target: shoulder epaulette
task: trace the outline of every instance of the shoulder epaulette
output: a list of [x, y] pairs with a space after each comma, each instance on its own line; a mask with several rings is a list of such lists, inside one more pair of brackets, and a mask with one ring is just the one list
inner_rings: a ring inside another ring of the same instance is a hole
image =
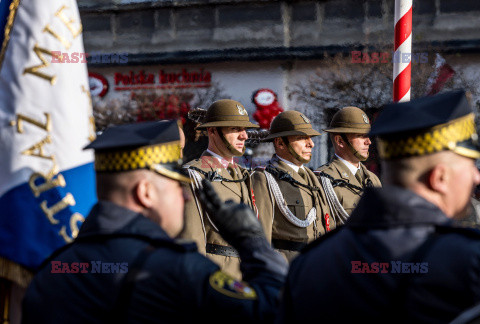
[[321, 172], [329, 167], [330, 163], [327, 163], [319, 167], [314, 171], [316, 172]]

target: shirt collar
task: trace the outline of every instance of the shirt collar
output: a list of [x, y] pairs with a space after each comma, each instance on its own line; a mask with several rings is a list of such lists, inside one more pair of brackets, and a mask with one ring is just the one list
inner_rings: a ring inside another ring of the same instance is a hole
[[342, 158], [336, 154], [335, 155], [340, 161], [344, 163], [353, 175], [355, 175], [358, 170], [360, 170], [360, 161], [357, 168], [351, 163]]
[[215, 153], [208, 149], [206, 151], [218, 160], [224, 167], [228, 167], [228, 166], [231, 162], [233, 165], [233, 158], [229, 161], [224, 158], [221, 156]]
[[280, 157], [281, 156], [276, 155], [278, 159], [284, 162], [285, 163], [295, 171], [298, 173], [299, 169], [304, 169], [304, 166], [303, 165], [301, 166], [300, 167], [293, 163]]

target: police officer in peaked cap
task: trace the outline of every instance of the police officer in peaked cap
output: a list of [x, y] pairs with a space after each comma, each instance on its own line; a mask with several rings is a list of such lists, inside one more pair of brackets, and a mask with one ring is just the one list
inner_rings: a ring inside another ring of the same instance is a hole
[[454, 220], [465, 217], [473, 190], [480, 182], [480, 173], [474, 162], [480, 157], [480, 149], [472, 110], [463, 91], [452, 91], [404, 102], [386, 105], [372, 126], [370, 136], [377, 136], [377, 145], [382, 164], [383, 187], [368, 187], [347, 222], [305, 248], [290, 266], [279, 317], [278, 323], [305, 323], [318, 320], [319, 313], [325, 323], [352, 323], [364, 319], [374, 323], [449, 323], [462, 312], [480, 303], [480, 284], [478, 277], [480, 270], [480, 232], [474, 228], [457, 227]]
[[246, 149], [245, 142], [248, 138], [246, 129], [260, 127], [250, 122], [247, 111], [240, 102], [229, 99], [221, 99], [211, 104], [202, 123], [196, 128], [206, 130], [208, 138], [208, 148], [202, 154], [200, 158], [191, 161], [184, 165], [191, 179], [190, 192], [193, 199], [185, 204], [185, 227], [181, 234], [182, 238], [193, 240], [198, 244], [199, 251], [216, 262], [224, 270], [239, 279], [241, 278], [240, 263], [238, 252], [226, 242], [218, 232], [216, 226], [209, 215], [204, 211], [196, 193], [201, 187], [201, 180], [206, 178], [212, 180], [212, 185], [222, 200], [231, 200], [237, 203], [242, 203], [255, 210], [250, 177], [249, 172], [237, 163], [237, 159], [243, 155]]
[[369, 148], [371, 143], [368, 133], [370, 130], [370, 121], [364, 111], [359, 108], [350, 106], [341, 109], [335, 113], [328, 128], [323, 130], [329, 134], [334, 150], [334, 156], [330, 162], [318, 168], [315, 172], [325, 189], [330, 207], [333, 212], [338, 225], [343, 224], [356, 206], [366, 186], [382, 186], [379, 178], [361, 163], [369, 158]]
[[22, 323], [190, 323], [198, 321], [211, 323], [238, 322], [258, 323], [272, 322], [279, 290], [283, 283], [287, 265], [281, 256], [270, 247], [260, 224], [251, 209], [245, 205], [220, 201], [208, 181], [204, 180], [200, 196], [202, 203], [226, 241], [236, 249], [242, 258], [245, 282], [240, 282], [221, 270], [219, 266], [197, 252], [196, 245], [175, 239], [183, 226], [183, 210], [185, 194], [181, 185], [191, 180], [182, 173], [179, 128], [176, 121], [157, 121], [109, 127], [87, 147], [95, 150], [95, 164], [98, 202], [92, 209], [82, 226], [76, 239], [53, 254], [38, 271], [27, 290], [23, 303]]

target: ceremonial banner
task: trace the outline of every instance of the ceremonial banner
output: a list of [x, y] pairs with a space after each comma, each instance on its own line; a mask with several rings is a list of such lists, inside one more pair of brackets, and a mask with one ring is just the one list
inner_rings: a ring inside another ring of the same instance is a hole
[[9, 277], [5, 265], [18, 264], [25, 268], [33, 270], [56, 249], [69, 242], [76, 236], [85, 217], [96, 200], [94, 184], [93, 152], [81, 150], [95, 137], [86, 64], [81, 62], [59, 63], [52, 62], [52, 53], [84, 54], [82, 35], [82, 27], [76, 2], [72, 0], [0, 0], [1, 49], [0, 58], [0, 258], [0, 276]]

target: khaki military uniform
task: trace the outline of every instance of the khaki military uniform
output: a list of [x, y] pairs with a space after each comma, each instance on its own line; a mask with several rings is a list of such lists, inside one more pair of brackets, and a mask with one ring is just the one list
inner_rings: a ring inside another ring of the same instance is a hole
[[[267, 180], [265, 168], [261, 167], [255, 170], [252, 175], [253, 185], [255, 197], [255, 204], [258, 210], [259, 218], [266, 232], [267, 236], [272, 241], [272, 245], [290, 261], [298, 254], [301, 247], [319, 237], [336, 226], [330, 217], [329, 209], [323, 192], [313, 191], [308, 189], [274, 177], [288, 208], [295, 217], [302, 221], [307, 220], [307, 215], [314, 206], [316, 210], [316, 216], [311, 224], [305, 227], [301, 227], [292, 223], [289, 219], [281, 210], [276, 200]], [[318, 188], [322, 187], [312, 171], [307, 168], [303, 168], [307, 176], [307, 182], [303, 178], [287, 164], [274, 155], [267, 165], [277, 168], [279, 170], [287, 172], [295, 180], [303, 184]]]
[[[185, 203], [185, 222], [184, 229], [181, 234], [182, 238], [194, 240], [198, 246], [199, 252], [204, 254], [219, 265], [223, 270], [236, 277], [241, 279], [241, 273], [239, 268], [240, 260], [235, 250], [221, 237], [208, 215], [204, 213], [200, 202], [193, 192], [193, 188], [195, 188], [195, 182], [193, 182], [190, 188], [191, 199]], [[253, 209], [250, 177], [248, 171], [236, 165], [237, 174], [239, 179], [248, 176], [245, 182], [236, 183], [223, 181], [212, 181], [212, 184], [219, 197], [223, 201], [232, 200], [237, 203], [241, 202], [252, 207]], [[195, 167], [205, 172], [217, 172], [218, 175], [229, 180], [234, 180], [226, 167], [221, 164], [217, 158], [205, 151], [200, 158], [192, 161], [184, 165], [184, 168], [188, 168]], [[198, 172], [203, 180], [204, 175]]]
[[[370, 171], [360, 162], [360, 169], [356, 172], [360, 172], [360, 181], [336, 155], [330, 163], [324, 165], [317, 169], [315, 173], [318, 177], [320, 172], [323, 172], [335, 179], [340, 179], [360, 188], [364, 189], [369, 179], [375, 187], [381, 187], [381, 183], [378, 177], [374, 173]], [[349, 216], [355, 208], [364, 190], [359, 190], [343, 186], [336, 186], [334, 189], [336, 196]]]

